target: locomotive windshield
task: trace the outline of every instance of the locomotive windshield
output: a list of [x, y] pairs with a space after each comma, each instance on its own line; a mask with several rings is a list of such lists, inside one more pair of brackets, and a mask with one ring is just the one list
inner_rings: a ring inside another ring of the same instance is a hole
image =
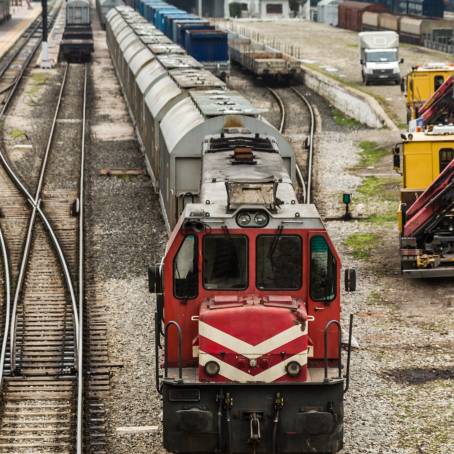
[[310, 267], [311, 265], [310, 276], [310, 291], [312, 300], [326, 302], [332, 301], [336, 297], [337, 277], [337, 266], [336, 259], [331, 250], [327, 242], [323, 236], [313, 236], [310, 242], [311, 254]]
[[204, 287], [210, 290], [215, 289], [219, 290], [240, 289], [245, 289], [248, 285], [247, 249], [248, 245], [246, 236], [230, 235], [209, 235], [204, 237], [204, 249], [203, 254], [204, 260], [203, 279]]
[[294, 235], [262, 235], [257, 238], [256, 249], [257, 288], [262, 289], [279, 289], [296, 290], [301, 287], [302, 273], [302, 246], [301, 237]]

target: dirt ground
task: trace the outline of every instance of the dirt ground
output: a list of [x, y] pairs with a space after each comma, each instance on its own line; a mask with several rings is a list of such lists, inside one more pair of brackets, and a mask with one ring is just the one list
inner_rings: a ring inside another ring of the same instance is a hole
[[[359, 89], [374, 96], [385, 108], [387, 112], [399, 126], [405, 123], [406, 117], [406, 111], [400, 87], [395, 85], [380, 85], [364, 86], [361, 79], [361, 72], [357, 33], [320, 23], [292, 19], [294, 20], [264, 21], [257, 21], [237, 20], [236, 25], [241, 28], [246, 28], [261, 33], [269, 38], [287, 42], [302, 49], [302, 59], [303, 63], [341, 82]], [[406, 75], [410, 70], [412, 66], [432, 62], [441, 62], [452, 61], [452, 56], [422, 47], [401, 43], [400, 56], [404, 58], [404, 62], [401, 66], [401, 75]]]

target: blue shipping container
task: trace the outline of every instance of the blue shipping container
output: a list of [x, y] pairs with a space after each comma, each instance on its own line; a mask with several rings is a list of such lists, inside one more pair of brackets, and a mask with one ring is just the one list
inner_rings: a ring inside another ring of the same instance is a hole
[[177, 19], [173, 20], [172, 27], [172, 39], [175, 43], [180, 44], [179, 41], [179, 26], [195, 24], [194, 25], [198, 24], [201, 25], [208, 25], [208, 21], [197, 17], [193, 19]]
[[186, 35], [186, 51], [197, 60], [201, 62], [224, 62], [229, 60], [228, 51], [228, 34], [219, 30], [187, 30]]
[[181, 47], [186, 48], [186, 41], [187, 37], [186, 32], [189, 30], [215, 30], [215, 27], [206, 23], [202, 24], [182, 24], [184, 25], [178, 27], [178, 43]]

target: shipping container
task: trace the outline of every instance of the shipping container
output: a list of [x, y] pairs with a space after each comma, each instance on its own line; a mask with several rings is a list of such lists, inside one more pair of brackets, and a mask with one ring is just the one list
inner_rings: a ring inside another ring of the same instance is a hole
[[379, 16], [379, 29], [381, 30], [385, 30], [394, 31], [397, 33], [399, 32], [399, 28], [400, 16], [391, 14], [389, 13], [380, 13]]
[[228, 33], [218, 30], [188, 30], [186, 38], [186, 51], [197, 60], [201, 62], [224, 61], [228, 61], [229, 58], [228, 53]]
[[338, 27], [354, 31], [362, 31], [362, 17], [365, 11], [382, 12], [386, 12], [386, 8], [381, 4], [365, 3], [357, 1], [345, 1], [340, 3], [338, 13], [339, 18], [338, 23], [339, 21]]
[[215, 30], [215, 27], [211, 25], [208, 23], [195, 23], [193, 24], [183, 24], [178, 26], [178, 38], [177, 42], [181, 47], [186, 48], [186, 32], [189, 30]]
[[207, 20], [203, 19], [196, 17], [198, 18], [192, 19], [179, 19], [173, 20], [172, 27], [172, 36], [171, 38], [175, 43], [180, 44], [179, 39], [179, 26], [188, 25], [209, 25], [209, 22]]
[[366, 11], [363, 13], [362, 22], [362, 30], [365, 31], [369, 31], [378, 30], [379, 28], [379, 13], [370, 11]]

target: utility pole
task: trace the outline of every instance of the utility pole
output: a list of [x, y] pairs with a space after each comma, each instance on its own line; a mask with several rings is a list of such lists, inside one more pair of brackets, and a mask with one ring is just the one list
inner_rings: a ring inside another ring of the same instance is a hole
[[41, 68], [50, 68], [51, 66], [49, 61], [48, 44], [48, 15], [47, 0], [41, 0], [42, 8], [42, 55]]

